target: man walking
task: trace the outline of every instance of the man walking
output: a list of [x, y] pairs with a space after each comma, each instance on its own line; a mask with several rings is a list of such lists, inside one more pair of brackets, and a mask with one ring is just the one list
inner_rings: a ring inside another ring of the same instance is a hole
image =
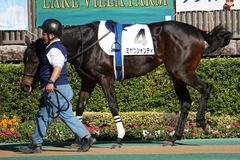
[[28, 146], [20, 147], [20, 151], [24, 153], [42, 153], [42, 148], [43, 138], [46, 133], [51, 121], [56, 113], [66, 125], [81, 139], [81, 144], [79, 149], [78, 147], [78, 151], [83, 152], [88, 151], [93, 144], [96, 143], [96, 139], [91, 136], [89, 132], [85, 127], [74, 115], [72, 110], [72, 106], [70, 101], [73, 97], [73, 92], [67, 78], [67, 51], [60, 39], [62, 32], [62, 24], [58, 20], [54, 19], [46, 19], [42, 25], [43, 32], [42, 36], [43, 42], [47, 45], [45, 54], [42, 57], [39, 70], [40, 80], [42, 91], [42, 95], [45, 99], [45, 102], [41, 104], [37, 117], [36, 126], [32, 139], [32, 142]]

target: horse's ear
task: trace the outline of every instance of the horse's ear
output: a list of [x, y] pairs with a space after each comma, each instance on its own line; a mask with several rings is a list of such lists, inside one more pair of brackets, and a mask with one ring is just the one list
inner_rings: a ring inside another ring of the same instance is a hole
[[31, 42], [30, 43], [30, 38], [27, 36], [25, 36], [25, 42], [28, 47], [30, 46]]

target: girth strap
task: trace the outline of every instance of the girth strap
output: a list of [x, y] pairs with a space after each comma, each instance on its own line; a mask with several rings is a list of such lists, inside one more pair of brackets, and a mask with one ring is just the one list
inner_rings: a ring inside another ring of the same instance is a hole
[[124, 75], [123, 58], [124, 60], [122, 53], [121, 45], [122, 41], [122, 34], [123, 26], [122, 24], [118, 24], [116, 25], [115, 36], [115, 41], [114, 45], [115, 45], [113, 49], [112, 47], [112, 52], [115, 52], [114, 57], [114, 66], [115, 66], [114, 70], [115, 74], [115, 78], [116, 80], [120, 80], [124, 79]]

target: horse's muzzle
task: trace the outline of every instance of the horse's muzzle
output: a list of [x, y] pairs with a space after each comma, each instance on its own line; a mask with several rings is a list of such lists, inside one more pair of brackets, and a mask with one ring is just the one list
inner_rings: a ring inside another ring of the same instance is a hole
[[31, 92], [32, 90], [32, 86], [28, 84], [21, 84], [21, 89], [25, 92]]

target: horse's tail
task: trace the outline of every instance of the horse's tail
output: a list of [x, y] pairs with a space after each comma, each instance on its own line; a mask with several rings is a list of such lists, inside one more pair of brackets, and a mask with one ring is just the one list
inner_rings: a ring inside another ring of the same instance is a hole
[[198, 30], [201, 34], [205, 41], [209, 44], [208, 46], [205, 50], [205, 54], [208, 55], [213, 52], [217, 50], [218, 48], [222, 48], [228, 45], [229, 44], [232, 37], [232, 33], [228, 31], [226, 31], [220, 24], [217, 26], [212, 30], [208, 33], [205, 31], [198, 29]]

